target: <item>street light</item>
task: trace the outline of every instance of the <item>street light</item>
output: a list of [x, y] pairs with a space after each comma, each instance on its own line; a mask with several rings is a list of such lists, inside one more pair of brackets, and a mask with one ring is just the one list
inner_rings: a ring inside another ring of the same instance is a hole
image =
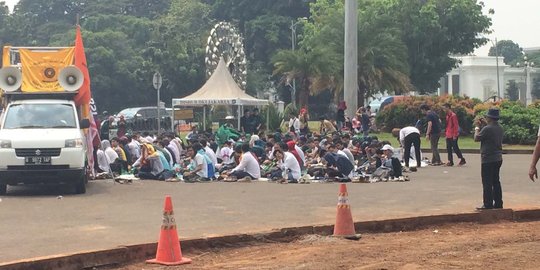
[[[530, 74], [535, 64], [534, 62], [528, 61], [527, 55], [523, 57], [524, 62], [523, 65], [525, 70], [526, 76], [526, 105], [528, 105], [532, 103], [532, 89], [531, 78]], [[521, 66], [519, 62], [518, 61], [517, 65], [519, 68]]]
[[[291, 25], [290, 27], [291, 31], [291, 35], [292, 51], [295, 51], [296, 45], [296, 28], [298, 24], [302, 23], [308, 19], [306, 17], [302, 17], [297, 21], [291, 21]], [[295, 79], [294, 77], [292, 83], [291, 102], [295, 108], [296, 106], [296, 86]]]
[[497, 95], [500, 99], [501, 97], [500, 85], [499, 64], [499, 58], [498, 45], [497, 38], [495, 38], [495, 42], [494, 45], [492, 40], [490, 40], [492, 44], [495, 48], [496, 59], [497, 77]]

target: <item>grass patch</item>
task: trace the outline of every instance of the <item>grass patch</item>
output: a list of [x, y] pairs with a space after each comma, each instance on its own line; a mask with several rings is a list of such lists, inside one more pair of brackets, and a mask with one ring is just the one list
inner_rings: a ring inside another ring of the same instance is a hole
[[[459, 149], [480, 149], [480, 142], [475, 142], [471, 134], [470, 136], [460, 136], [458, 141]], [[378, 137], [379, 141], [387, 141], [391, 142], [393, 146], [399, 145], [397, 138], [394, 138], [391, 133], [375, 133], [371, 134]], [[508, 150], [534, 150], [534, 145], [503, 145], [503, 149]], [[424, 135], [421, 142], [421, 149], [430, 149], [429, 141], [426, 140]], [[439, 141], [439, 149], [446, 149], [446, 140], [443, 136]]]

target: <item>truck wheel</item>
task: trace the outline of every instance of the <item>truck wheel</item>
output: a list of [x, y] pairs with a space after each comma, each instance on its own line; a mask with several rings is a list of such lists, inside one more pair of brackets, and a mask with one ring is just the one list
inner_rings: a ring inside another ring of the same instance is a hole
[[7, 191], [7, 184], [0, 184], [0, 195], [6, 195]]
[[86, 189], [87, 177], [85, 172], [84, 174], [80, 176], [78, 181], [76, 182], [75, 187], [75, 194], [84, 194], [86, 193]]

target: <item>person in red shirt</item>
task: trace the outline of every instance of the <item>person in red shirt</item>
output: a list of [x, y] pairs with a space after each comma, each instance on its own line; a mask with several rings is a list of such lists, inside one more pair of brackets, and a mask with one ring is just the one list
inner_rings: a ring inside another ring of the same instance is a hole
[[460, 159], [459, 165], [463, 165], [466, 164], [466, 161], [462, 154], [461, 150], [460, 150], [458, 145], [459, 131], [459, 127], [458, 118], [456, 114], [452, 110], [450, 104], [446, 103], [443, 107], [446, 114], [446, 130], [445, 134], [446, 138], [446, 143], [448, 155], [448, 161], [445, 166], [454, 166], [453, 159], [453, 150]]

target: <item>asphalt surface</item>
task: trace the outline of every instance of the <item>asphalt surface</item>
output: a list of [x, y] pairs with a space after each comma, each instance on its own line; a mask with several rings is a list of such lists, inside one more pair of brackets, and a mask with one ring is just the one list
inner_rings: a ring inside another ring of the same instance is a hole
[[[150, 181], [137, 181], [132, 184], [115, 184], [108, 179], [89, 182], [87, 195], [70, 195], [70, 188], [58, 186], [9, 187], [7, 196], [0, 196], [0, 262], [110, 248], [124, 245], [153, 242], [158, 240], [165, 194], [172, 197], [180, 238], [203, 237], [252, 232], [258, 232], [287, 227], [323, 224], [332, 224], [335, 220], [338, 184], [279, 184], [262, 182], [246, 183], [203, 183], [191, 184]], [[347, 184], [354, 221], [363, 221], [440, 214], [471, 212], [481, 204], [480, 155], [466, 154], [468, 163], [462, 167], [427, 167], [410, 174], [411, 182], [397, 183]], [[505, 208], [537, 208], [540, 204], [540, 183], [532, 183], [527, 177], [530, 155], [505, 155], [501, 175]]]

